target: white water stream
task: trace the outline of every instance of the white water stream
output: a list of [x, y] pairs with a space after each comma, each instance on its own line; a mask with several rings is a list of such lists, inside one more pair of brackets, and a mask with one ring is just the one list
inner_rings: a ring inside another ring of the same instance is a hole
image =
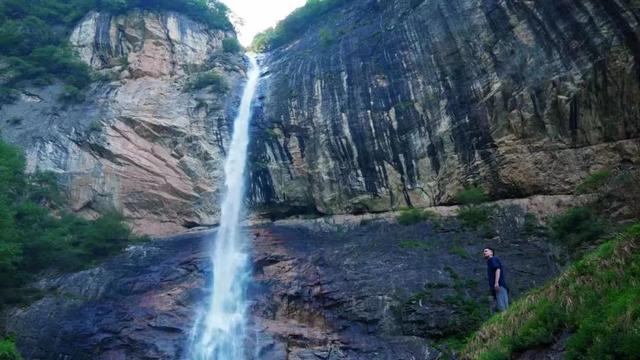
[[251, 103], [259, 80], [259, 68], [254, 55], [248, 55], [249, 63], [248, 78], [242, 97], [238, 114], [234, 122], [232, 139], [225, 164], [225, 183], [226, 191], [221, 210], [220, 226], [217, 231], [214, 250], [212, 255], [213, 275], [212, 291], [207, 310], [195, 324], [189, 358], [196, 360], [241, 360], [245, 358], [244, 347], [247, 302], [245, 293], [250, 275], [246, 242], [239, 225], [244, 195], [246, 158], [249, 139], [249, 124], [251, 116]]

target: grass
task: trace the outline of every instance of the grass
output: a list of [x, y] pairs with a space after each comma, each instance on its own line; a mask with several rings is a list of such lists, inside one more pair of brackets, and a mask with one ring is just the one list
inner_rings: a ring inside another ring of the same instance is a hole
[[615, 236], [572, 266], [559, 277], [547, 285], [530, 293], [516, 302], [506, 311], [493, 317], [480, 328], [469, 341], [461, 354], [463, 359], [508, 359], [513, 354], [529, 348], [551, 344], [559, 333], [569, 329], [571, 334], [567, 340], [565, 358], [569, 360], [578, 359], [635, 359], [640, 352], [640, 221]]
[[400, 213], [396, 218], [397, 222], [402, 225], [411, 225], [426, 221], [426, 220], [436, 218], [437, 214], [430, 210], [423, 210], [415, 208], [402, 209]]

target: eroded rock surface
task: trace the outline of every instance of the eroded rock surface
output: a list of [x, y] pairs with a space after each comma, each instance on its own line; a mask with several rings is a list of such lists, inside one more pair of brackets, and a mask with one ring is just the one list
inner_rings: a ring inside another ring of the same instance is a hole
[[[86, 101], [78, 104], [66, 104], [58, 99], [62, 90], [60, 85], [31, 89], [15, 104], [3, 106], [0, 112], [1, 119], [20, 118], [19, 123], [0, 122], [3, 137], [25, 148], [29, 170], [51, 170], [61, 175], [74, 210], [91, 218], [110, 210], [120, 210], [133, 224], [137, 231], [148, 234], [176, 233], [195, 225], [216, 223], [219, 210], [219, 198], [223, 175], [222, 164], [245, 67], [240, 55], [231, 55], [223, 52], [222, 41], [225, 37], [236, 37], [234, 33], [212, 30], [180, 14], [134, 11], [117, 17], [106, 13], [89, 13], [76, 27], [70, 37], [71, 44], [83, 60], [93, 68], [99, 79], [85, 94]], [[186, 92], [184, 86], [200, 72], [215, 70], [225, 79], [226, 87], [209, 87], [198, 91]]]
[[[497, 209], [492, 221], [492, 232], [466, 230], [454, 217], [445, 217], [410, 226], [401, 226], [388, 219], [353, 219], [342, 222], [331, 219], [284, 221], [246, 228], [246, 233], [252, 240], [253, 281], [250, 289], [251, 315], [247, 341], [248, 357], [267, 360], [336, 359], [434, 359], [438, 353], [430, 344], [445, 337], [461, 333], [489, 314], [485, 264], [479, 253], [486, 244], [494, 245], [506, 266], [512, 293], [516, 296], [526, 289], [539, 285], [557, 273], [556, 263], [542, 234], [524, 227], [524, 207], [505, 203]], [[97, 268], [37, 283], [45, 297], [27, 307], [11, 311], [6, 322], [8, 331], [16, 333], [18, 345], [26, 359], [148, 359], [186, 359], [191, 330], [197, 314], [205, 305], [208, 294], [207, 281], [212, 269], [207, 253], [213, 231], [159, 240], [132, 249]]]
[[255, 118], [252, 164], [252, 201], [266, 211], [338, 213], [382, 211], [408, 205], [427, 206], [452, 202], [455, 193], [469, 183], [483, 184], [497, 198], [544, 194], [570, 193], [585, 176], [598, 169], [639, 162], [640, 154], [640, 13], [637, 1], [406, 0], [352, 0], [315, 21], [295, 41], [268, 54], [262, 91], [263, 109]]

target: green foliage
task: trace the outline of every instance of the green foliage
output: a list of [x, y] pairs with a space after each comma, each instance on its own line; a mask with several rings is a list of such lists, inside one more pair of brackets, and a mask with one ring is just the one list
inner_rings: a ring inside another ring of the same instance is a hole
[[535, 215], [531, 213], [527, 213], [524, 217], [524, 221], [522, 229], [522, 232], [527, 235], [531, 235], [535, 233], [540, 226], [540, 225]]
[[468, 253], [462, 246], [458, 245], [453, 245], [453, 246], [448, 249], [448, 250], [450, 254], [454, 254], [466, 259], [470, 258], [470, 256]]
[[324, 28], [320, 29], [319, 34], [320, 44], [323, 46], [327, 46], [331, 44], [334, 40], [334, 36], [332, 32], [327, 28]]
[[0, 339], [0, 360], [21, 360], [23, 359], [17, 350], [14, 342], [10, 339]]
[[407, 249], [427, 249], [431, 248], [431, 244], [428, 243], [424, 241], [416, 240], [403, 240], [399, 242], [399, 246], [402, 248]]
[[611, 178], [612, 174], [609, 170], [601, 170], [595, 172], [591, 174], [580, 184], [576, 188], [576, 192], [580, 194], [590, 193], [595, 192], [599, 189]]
[[85, 95], [83, 91], [75, 86], [71, 85], [65, 85], [62, 92], [59, 97], [60, 101], [68, 103], [77, 103], [81, 102], [85, 100]]
[[[76, 270], [92, 265], [122, 250], [127, 244], [139, 240], [125, 224], [121, 215], [114, 213], [108, 213], [93, 221], [80, 218], [65, 211], [63, 198], [58, 188], [55, 174], [48, 172], [26, 175], [24, 158], [18, 150], [0, 140], [0, 306], [9, 302], [21, 301], [21, 287], [42, 271], [49, 270], [67, 271]], [[53, 216], [52, 209], [59, 215]]]
[[185, 86], [185, 91], [196, 91], [208, 87], [212, 87], [212, 91], [220, 93], [226, 92], [228, 88], [224, 79], [221, 75], [214, 71], [206, 71], [198, 74], [187, 82]]
[[236, 37], [232, 38], [227, 38], [223, 39], [222, 43], [223, 47], [223, 51], [227, 53], [237, 53], [241, 51], [242, 47]]
[[482, 226], [487, 224], [491, 215], [492, 211], [491, 207], [483, 206], [470, 205], [466, 206], [461, 206], [457, 211], [457, 217], [465, 226], [476, 229]]
[[581, 208], [571, 208], [564, 213], [553, 218], [550, 224], [553, 239], [558, 242], [565, 245], [570, 249], [575, 249], [583, 245], [591, 244], [606, 232], [605, 228], [606, 226], [604, 221], [595, 215], [591, 209], [579, 207]]
[[397, 222], [402, 225], [410, 225], [422, 222], [433, 218], [437, 216], [433, 211], [427, 210], [422, 210], [415, 208], [402, 209], [400, 213], [396, 218]]
[[470, 186], [472, 187], [467, 187], [456, 195], [456, 199], [460, 204], [465, 205], [476, 205], [485, 202], [489, 200], [489, 198], [484, 188], [475, 186]]
[[[309, 27], [320, 19], [329, 11], [349, 2], [349, 0], [307, 0], [306, 4], [292, 12], [291, 14], [277, 24], [275, 28], [270, 28], [261, 33], [257, 34], [253, 39], [251, 47], [254, 51], [261, 52], [271, 50], [288, 43], [292, 41], [305, 32]], [[322, 32], [320, 34], [321, 43], [324, 42]], [[331, 35], [331, 40], [333, 39], [333, 35]], [[324, 40], [328, 40], [327, 36]]]
[[555, 342], [557, 334], [567, 329], [571, 332], [566, 344], [565, 359], [636, 359], [640, 351], [640, 223], [635, 223], [574, 264], [559, 278], [543, 288], [534, 291], [515, 303], [506, 311], [488, 321], [469, 342], [464, 351], [464, 358], [490, 359], [491, 354], [497, 351], [508, 357], [513, 353]]
[[[87, 86], [91, 81], [90, 70], [68, 46], [67, 40], [74, 25], [91, 9], [120, 13], [136, 8], [155, 10], [167, 10], [180, 12], [211, 27], [229, 30], [233, 28], [228, 18], [228, 8], [222, 3], [212, 0], [44, 0], [34, 1], [12, 0], [1, 0], [0, 5], [0, 63], [5, 67], [0, 85], [0, 105], [13, 102], [17, 99], [17, 89], [27, 83], [39, 86], [51, 83], [54, 77], [80, 90]], [[66, 91], [62, 98], [67, 101], [80, 101], [79, 91], [70, 92]]]

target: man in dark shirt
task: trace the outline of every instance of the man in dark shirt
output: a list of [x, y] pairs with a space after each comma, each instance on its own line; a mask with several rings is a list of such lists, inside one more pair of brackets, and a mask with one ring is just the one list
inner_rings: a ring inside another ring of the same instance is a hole
[[487, 263], [487, 272], [489, 284], [492, 294], [496, 303], [496, 310], [499, 312], [504, 311], [508, 306], [509, 301], [508, 296], [508, 288], [506, 284], [505, 272], [500, 260], [498, 257], [494, 256], [494, 250], [488, 247], [483, 250], [483, 255]]

